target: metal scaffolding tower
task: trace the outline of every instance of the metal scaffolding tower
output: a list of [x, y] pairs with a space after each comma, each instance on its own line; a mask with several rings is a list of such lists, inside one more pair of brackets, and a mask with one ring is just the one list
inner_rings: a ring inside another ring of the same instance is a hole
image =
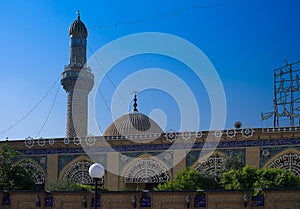
[[300, 126], [300, 83], [299, 79], [300, 67], [300, 61], [290, 64], [285, 60], [286, 64], [283, 66], [274, 70], [274, 94], [273, 105], [274, 109], [273, 112], [261, 113], [261, 119], [264, 120], [271, 118], [273, 115], [274, 123], [273, 121], [274, 127], [288, 126], [292, 127], [293, 126]]

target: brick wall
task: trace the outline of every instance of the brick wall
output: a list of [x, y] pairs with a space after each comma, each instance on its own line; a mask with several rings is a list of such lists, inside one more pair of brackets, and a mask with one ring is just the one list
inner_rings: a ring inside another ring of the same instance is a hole
[[[300, 188], [293, 190], [268, 190], [264, 191], [265, 195], [264, 200], [264, 206], [251, 206], [255, 202], [251, 202], [251, 191], [205, 191], [206, 203], [206, 207], [201, 207], [208, 209], [240, 209], [244, 208], [271, 209], [300, 209]], [[190, 208], [202, 208], [194, 206], [195, 202], [196, 192], [147, 192], [138, 191], [130, 192], [121, 192], [101, 192], [101, 209], [130, 209], [134, 208], [132, 201], [132, 196], [136, 195], [136, 208], [153, 209], [184, 209], [188, 208], [186, 200], [188, 194], [190, 198]], [[0, 209], [51, 209], [80, 209], [85, 208], [82, 202], [85, 197], [87, 201], [87, 208], [91, 208], [91, 198], [93, 197], [93, 193], [85, 192], [55, 192], [49, 193], [43, 191], [39, 192], [0, 192]], [[151, 207], [141, 207], [141, 202], [143, 197], [151, 197]], [[45, 206], [45, 198], [49, 199], [53, 198], [53, 207]], [[244, 201], [243, 199], [245, 194], [249, 194], [249, 199], [247, 207], [244, 207]], [[4, 199], [8, 194], [10, 197], [10, 205], [4, 205]], [[39, 196], [41, 203], [40, 207], [36, 206], [36, 201], [37, 195]]]

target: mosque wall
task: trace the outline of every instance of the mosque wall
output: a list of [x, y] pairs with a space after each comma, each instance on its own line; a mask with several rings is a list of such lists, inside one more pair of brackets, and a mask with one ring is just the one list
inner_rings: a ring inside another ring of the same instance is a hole
[[[149, 192], [145, 191], [117, 192], [100, 192], [100, 208], [111, 209], [121, 208], [124, 209], [141, 208], [164, 209], [183, 209], [192, 208], [223, 209], [257, 208], [264, 209], [300, 209], [300, 190], [293, 190], [265, 190], [263, 198], [252, 197], [251, 192], [247, 190], [243, 191], [206, 191], [200, 195], [199, 193], [191, 191], [179, 192]], [[11, 208], [22, 209], [34, 209], [38, 208], [43, 209], [47, 208], [60, 209], [74, 209], [93, 208], [92, 203], [93, 193], [85, 192], [47, 192], [43, 191], [27, 192], [15, 192], [0, 192], [0, 209], [7, 209]], [[244, 196], [248, 195], [246, 207], [245, 205]], [[134, 196], [136, 201], [135, 207], [132, 200]]]
[[[262, 129], [254, 129], [252, 135], [248, 137], [237, 135], [233, 137], [228, 136], [224, 130], [222, 133], [222, 139], [215, 144], [213, 137], [209, 143], [203, 138], [198, 138], [192, 135], [189, 139], [182, 140], [179, 133], [176, 139], [169, 140], [164, 136], [148, 143], [136, 143], [131, 140], [121, 139], [112, 139], [108, 140], [103, 137], [96, 137], [91, 140], [77, 138], [71, 139], [28, 139], [20, 141], [8, 141], [7, 143], [14, 149], [23, 154], [16, 159], [16, 163], [20, 163], [30, 169], [34, 170], [34, 178], [37, 183], [45, 184], [52, 181], [68, 179], [80, 183], [90, 184], [92, 181], [88, 174], [88, 168], [92, 163], [97, 162], [103, 165], [106, 170], [104, 178], [104, 184], [109, 190], [140, 189], [146, 189], [158, 183], [162, 183], [172, 179], [179, 171], [188, 167], [199, 171], [212, 172], [220, 169], [224, 158], [229, 157], [239, 159], [243, 165], [250, 165], [256, 167], [266, 168], [279, 167], [293, 171], [296, 175], [300, 176], [300, 131], [296, 130], [287, 131], [277, 130], [267, 132]], [[216, 133], [204, 132], [203, 136]]]

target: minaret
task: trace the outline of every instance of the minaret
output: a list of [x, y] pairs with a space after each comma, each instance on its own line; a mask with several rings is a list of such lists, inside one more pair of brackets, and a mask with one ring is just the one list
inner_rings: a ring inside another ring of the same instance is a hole
[[64, 71], [61, 75], [61, 84], [65, 90], [67, 94], [67, 118], [66, 137], [71, 138], [78, 136], [79, 137], [84, 137], [87, 135], [88, 99], [88, 95], [93, 87], [94, 83], [94, 76], [91, 72], [90, 68], [86, 65], [86, 46], [88, 33], [86, 28], [84, 24], [80, 19], [80, 14], [78, 11], [78, 18], [72, 24], [69, 29], [70, 45], [70, 62], [66, 67], [65, 65]]

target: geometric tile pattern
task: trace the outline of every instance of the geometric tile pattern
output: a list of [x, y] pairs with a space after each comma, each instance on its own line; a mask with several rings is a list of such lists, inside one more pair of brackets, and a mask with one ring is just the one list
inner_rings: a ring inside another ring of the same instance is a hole
[[278, 157], [270, 164], [269, 164], [268, 168], [282, 168], [286, 170], [292, 171], [293, 172], [298, 176], [300, 177], [300, 155], [295, 153], [287, 153], [289, 154], [285, 154]]
[[[64, 154], [69, 153], [76, 154], [81, 154], [87, 152], [87, 153], [120, 152], [124, 152], [147, 151], [159, 151], [168, 150], [185, 149], [188, 145], [185, 143], [174, 143], [171, 147], [171, 144], [148, 144], [144, 144], [134, 145], [123, 145], [110, 147], [110, 146], [99, 147], [95, 149], [92, 147], [86, 147], [84, 150], [82, 147], [74, 148], [65, 148], [43, 149], [31, 149], [21, 150], [19, 151], [25, 155], [42, 154], [46, 155], [49, 154]], [[275, 139], [253, 140], [242, 140], [226, 141], [214, 142], [206, 143], [206, 147], [207, 149], [215, 147], [220, 148], [228, 148], [251, 147], [274, 146], [289, 146], [296, 145], [300, 144], [300, 138], [287, 138], [283, 139]], [[197, 142], [193, 144], [192, 149], [202, 149], [205, 142]]]
[[124, 177], [124, 182], [127, 183], [160, 183], [167, 182], [169, 179], [168, 172], [167, 174], [167, 169], [160, 163], [152, 158], [144, 158], [146, 159], [141, 159], [136, 162], [133, 164], [128, 168]]
[[62, 179], [65, 180], [70, 180], [71, 182], [83, 184], [91, 184], [93, 183], [93, 179], [90, 176], [88, 171], [90, 166], [92, 165], [92, 163], [87, 161], [78, 161], [73, 164], [65, 171]]

